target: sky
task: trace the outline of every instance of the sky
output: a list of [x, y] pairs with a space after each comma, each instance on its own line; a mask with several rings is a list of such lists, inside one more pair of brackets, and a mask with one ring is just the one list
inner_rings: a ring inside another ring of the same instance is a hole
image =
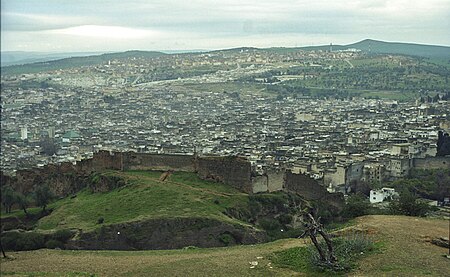
[[114, 1], [96, 0], [1, 0], [1, 51], [75, 52], [145, 50], [207, 50], [240, 47], [290, 47], [329, 44], [349, 44], [368, 38], [389, 41], [445, 45], [450, 46], [450, 0], [313, 0], [283, 1], [249, 0], [126, 0]]

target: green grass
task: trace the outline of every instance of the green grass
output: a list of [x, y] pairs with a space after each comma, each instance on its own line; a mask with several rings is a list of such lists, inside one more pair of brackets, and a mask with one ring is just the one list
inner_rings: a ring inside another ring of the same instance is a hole
[[85, 272], [67, 272], [63, 273], [59, 272], [2, 272], [2, 276], [25, 276], [29, 277], [42, 276], [54, 276], [77, 277], [86, 276], [91, 277], [95, 277], [98, 275], [94, 274]]
[[[25, 215], [24, 211], [20, 209], [14, 210], [9, 213], [7, 213], [2, 209], [0, 213], [0, 218], [14, 217], [18, 217], [20, 218], [25, 216]], [[33, 208], [28, 208], [27, 211], [30, 214], [34, 215], [40, 213], [42, 210], [42, 208], [36, 207], [31, 207]]]
[[272, 257], [272, 260], [275, 264], [293, 269], [296, 271], [301, 272], [307, 271], [308, 272], [314, 271], [309, 262], [309, 258], [310, 254], [308, 247], [296, 247], [292, 248], [286, 250], [274, 253]]
[[[337, 238], [333, 239], [333, 243], [334, 253], [337, 258], [337, 263], [341, 269], [337, 270], [332, 270], [320, 262], [318, 252], [312, 243], [309, 247], [296, 247], [273, 253], [271, 260], [278, 266], [287, 267], [298, 272], [307, 272], [309, 276], [318, 276], [341, 275], [354, 269], [357, 265], [358, 260], [359, 260], [365, 256], [376, 253], [379, 247], [366, 237], [358, 236], [359, 237], [347, 238]], [[326, 249], [325, 243], [321, 240], [320, 242], [322, 249]]]
[[76, 197], [63, 199], [52, 204], [54, 211], [49, 215], [39, 220], [37, 229], [44, 231], [60, 229], [80, 228], [84, 230], [91, 230], [102, 226], [96, 222], [101, 217], [105, 218], [103, 224], [107, 225], [116, 223], [146, 219], [184, 217], [200, 217], [211, 218], [236, 223], [241, 223], [231, 219], [223, 214], [227, 207], [233, 206], [240, 202], [249, 201], [247, 196], [225, 185], [201, 180], [194, 173], [175, 173], [165, 182], [159, 181], [160, 172], [138, 171], [110, 173], [107, 174], [117, 174], [124, 178], [128, 181], [129, 185], [104, 193], [91, 193], [87, 188], [78, 193]]

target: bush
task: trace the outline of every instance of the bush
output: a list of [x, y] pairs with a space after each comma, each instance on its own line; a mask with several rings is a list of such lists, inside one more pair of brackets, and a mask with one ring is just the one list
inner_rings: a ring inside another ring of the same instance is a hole
[[62, 243], [66, 243], [73, 235], [73, 232], [69, 230], [65, 229], [66, 230], [59, 230], [55, 232], [52, 236], [53, 240], [54, 240], [58, 241]]
[[389, 208], [391, 213], [394, 214], [404, 215], [411, 216], [426, 216], [426, 214], [432, 210], [430, 206], [426, 203], [417, 198], [416, 196], [407, 190], [405, 190], [401, 193], [399, 198], [391, 202]]
[[97, 224], [102, 224], [104, 222], [104, 218], [103, 217], [99, 217], [97, 221]]
[[219, 234], [218, 240], [224, 244], [226, 246], [230, 245], [231, 243], [235, 241], [234, 237], [230, 234], [228, 233], [224, 233], [220, 235]]
[[18, 250], [33, 250], [37, 249], [44, 248], [46, 239], [44, 235], [39, 233], [31, 232], [25, 232], [27, 233], [23, 233], [19, 240], [18, 239], [17, 246]]
[[259, 225], [265, 230], [280, 230], [282, 227], [280, 223], [277, 220], [273, 219], [264, 218], [259, 221]]
[[18, 240], [21, 234], [18, 232], [6, 232], [2, 234], [1, 240], [1, 244], [5, 249], [6, 250], [16, 250], [17, 248], [16, 243]]
[[[334, 253], [338, 261], [335, 267], [330, 268], [330, 265], [322, 262], [314, 245], [310, 245], [309, 247], [296, 247], [274, 253], [271, 258], [272, 262], [280, 266], [288, 267], [299, 272], [327, 272], [329, 273], [346, 272], [355, 267], [358, 258], [362, 256], [361, 253], [366, 253], [373, 250], [373, 245], [372, 241], [365, 237], [361, 236], [357, 236], [349, 239], [338, 238], [333, 240]], [[320, 244], [322, 249], [326, 249], [326, 244], [322, 241]]]
[[51, 239], [52, 240], [50, 240], [45, 243], [45, 247], [49, 249], [55, 249], [57, 248], [62, 249], [64, 248], [64, 244], [60, 241]]
[[[356, 261], [361, 254], [373, 250], [373, 242], [367, 238], [362, 236], [356, 236], [351, 238], [346, 239], [342, 238], [338, 238], [333, 240], [334, 253], [337, 259], [337, 264], [333, 267], [329, 264], [325, 263], [319, 259], [320, 257], [315, 247], [311, 245], [310, 250], [311, 254], [310, 257], [310, 261], [313, 266], [321, 271], [342, 271], [346, 272], [350, 270], [355, 267]], [[321, 242], [320, 245], [322, 249], [326, 249], [326, 245], [325, 242]]]
[[286, 224], [290, 224], [291, 223], [293, 218], [292, 215], [288, 214], [282, 214], [278, 219], [280, 223], [286, 225]]
[[343, 216], [347, 218], [354, 218], [360, 216], [369, 214], [371, 206], [368, 200], [363, 195], [359, 194], [355, 194], [348, 197], [347, 202], [344, 208], [343, 212]]

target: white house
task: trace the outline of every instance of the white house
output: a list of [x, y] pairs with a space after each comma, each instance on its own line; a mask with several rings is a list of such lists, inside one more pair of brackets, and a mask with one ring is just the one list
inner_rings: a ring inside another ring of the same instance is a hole
[[381, 188], [383, 189], [375, 190], [371, 190], [370, 193], [370, 203], [378, 203], [382, 202], [387, 199], [391, 199], [394, 197], [392, 196], [398, 195], [393, 188]]

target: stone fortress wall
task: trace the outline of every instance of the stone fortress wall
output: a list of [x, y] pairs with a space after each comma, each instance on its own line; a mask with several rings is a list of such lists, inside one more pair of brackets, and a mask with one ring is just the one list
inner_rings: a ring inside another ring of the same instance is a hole
[[447, 157], [431, 157], [416, 159], [412, 159], [412, 168], [419, 169], [438, 169], [445, 168], [450, 169], [450, 156], [445, 156]]
[[[316, 181], [303, 174], [297, 174], [284, 170], [270, 170], [261, 176], [253, 176], [250, 162], [240, 157], [201, 157], [193, 155], [164, 155], [144, 153], [98, 151], [91, 159], [87, 159], [73, 163], [50, 164], [40, 168], [18, 170], [15, 177], [1, 175], [1, 185], [11, 185], [20, 192], [29, 193], [36, 186], [46, 182], [57, 196], [66, 196], [76, 192], [83, 188], [83, 183], [90, 174], [107, 170], [150, 170], [195, 172], [202, 179], [225, 183], [239, 190], [247, 193], [270, 192], [284, 190], [298, 193], [307, 199], [314, 200], [328, 198], [328, 191]], [[437, 158], [414, 159], [412, 165], [416, 168], [448, 168], [450, 164], [450, 157], [435, 157]]]
[[[27, 193], [32, 191], [34, 187], [43, 183], [47, 183], [55, 194], [62, 197], [76, 192], [83, 188], [83, 182], [90, 174], [107, 170], [150, 170], [196, 172], [200, 179], [210, 180], [227, 184], [239, 190], [248, 193], [271, 192], [285, 189], [285, 184], [289, 184], [288, 189], [300, 192], [304, 190], [296, 187], [296, 175], [291, 173], [287, 174], [284, 170], [270, 171], [263, 176], [253, 176], [250, 162], [244, 158], [238, 157], [202, 157], [191, 155], [165, 155], [129, 152], [120, 152], [98, 151], [91, 159], [87, 159], [73, 163], [50, 164], [40, 168], [18, 170], [15, 177], [6, 176], [2, 175], [2, 185], [11, 185], [20, 192]], [[301, 181], [297, 186], [301, 187], [305, 184], [310, 187], [309, 183]], [[302, 180], [309, 178], [305, 175]]]

